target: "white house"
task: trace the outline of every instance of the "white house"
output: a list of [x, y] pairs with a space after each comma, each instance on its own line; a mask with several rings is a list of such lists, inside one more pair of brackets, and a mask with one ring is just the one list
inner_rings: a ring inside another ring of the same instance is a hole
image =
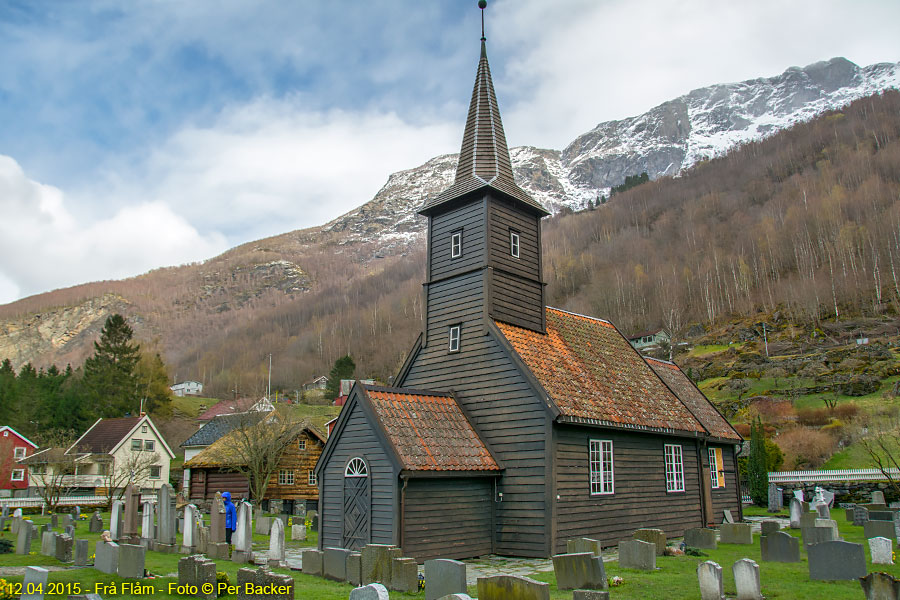
[[201, 382], [193, 381], [186, 381], [170, 386], [170, 390], [177, 396], [198, 396], [202, 394], [203, 389], [203, 385]]

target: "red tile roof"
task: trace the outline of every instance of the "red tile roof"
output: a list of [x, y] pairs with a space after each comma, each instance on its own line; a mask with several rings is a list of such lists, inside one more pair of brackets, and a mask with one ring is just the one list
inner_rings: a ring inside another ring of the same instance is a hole
[[546, 334], [498, 322], [497, 326], [560, 410], [562, 419], [597, 424], [702, 433], [704, 429], [700, 423], [664, 384], [622, 334], [609, 322], [547, 307], [546, 312]]
[[244, 397], [233, 400], [223, 400], [217, 403], [208, 409], [196, 418], [199, 420], [210, 420], [217, 416], [246, 412], [259, 400], [249, 397]]
[[141, 416], [110, 419], [102, 419], [86, 432], [72, 449], [76, 453], [108, 453], [135, 427], [142, 417]]
[[647, 357], [646, 360], [651, 367], [688, 408], [700, 421], [713, 437], [739, 442], [742, 438], [679, 367], [673, 363]]
[[419, 391], [363, 385], [366, 398], [373, 409], [379, 422], [399, 457], [404, 469], [411, 471], [498, 471], [500, 467], [465, 416], [453, 397]]

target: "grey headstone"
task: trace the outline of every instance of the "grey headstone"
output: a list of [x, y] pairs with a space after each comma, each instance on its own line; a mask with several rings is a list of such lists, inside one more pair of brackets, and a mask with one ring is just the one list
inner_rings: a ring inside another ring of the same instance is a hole
[[871, 573], [860, 579], [866, 600], [897, 600], [900, 596], [900, 582], [888, 573], [880, 572]]
[[735, 522], [730, 510], [726, 508], [723, 512], [723, 523], [732, 524]]
[[805, 527], [801, 529], [801, 535], [804, 547], [807, 547], [814, 544], [831, 541], [836, 541], [834, 530], [830, 527]]
[[41, 543], [41, 555], [55, 557], [55, 552], [56, 542], [55, 533], [51, 531], [47, 531], [42, 534]]
[[575, 590], [573, 593], [573, 600], [610, 600], [610, 595], [609, 591], [593, 590]]
[[871, 494], [871, 498], [870, 503], [875, 504], [886, 504], [884, 495], [882, 491], [873, 491]]
[[82, 539], [75, 540], [74, 562], [75, 566], [85, 566], [88, 564], [89, 544], [88, 540]]
[[31, 547], [34, 530], [30, 522], [25, 521], [19, 528], [17, 536], [16, 549], [16, 554], [23, 555], [29, 554]]
[[802, 502], [795, 497], [790, 500], [789, 508], [790, 514], [790, 528], [795, 529], [800, 528], [800, 520], [802, 513]]
[[198, 527], [198, 542], [197, 549], [198, 553], [202, 554], [206, 554], [208, 552], [209, 540], [209, 527]]
[[140, 545], [126, 544], [121, 544], [119, 547], [117, 573], [120, 577], [127, 578], [144, 578], [146, 548]]
[[89, 522], [89, 532], [94, 533], [101, 533], [103, 530], [103, 522], [99, 512], [95, 512], [92, 516]]
[[65, 528], [69, 526], [73, 526], [74, 520], [71, 514], [64, 514], [62, 524], [63, 528]]
[[798, 499], [802, 503], [805, 499], [803, 490], [795, 490], [793, 493], [794, 498]]
[[361, 553], [357, 552], [351, 552], [346, 558], [347, 582], [355, 586], [360, 586], [362, 581]]
[[74, 541], [72, 537], [64, 534], [58, 534], [56, 539], [55, 550], [55, 556], [58, 561], [65, 563], [71, 562], [73, 559], [73, 551]]
[[373, 583], [365, 586], [354, 588], [350, 593], [349, 600], [389, 600], [389, 593], [383, 584]]
[[800, 562], [800, 540], [786, 533], [778, 531], [761, 537], [761, 560], [769, 562]]
[[817, 511], [818, 518], [825, 519], [830, 519], [830, 510], [827, 504], [823, 503], [818, 503], [815, 507], [816, 513]]
[[853, 514], [855, 509], [855, 505], [852, 505], [852, 506], [845, 508], [845, 520], [849, 522], [853, 522]]
[[869, 520], [893, 521], [897, 520], [897, 511], [891, 511], [871, 510], [870, 508], [868, 515]]
[[152, 502], [147, 501], [142, 503], [141, 522], [141, 538], [151, 540], [155, 538], [154, 523], [155, 510]]
[[549, 600], [550, 596], [549, 584], [536, 581], [526, 577], [511, 575], [496, 575], [488, 577], [478, 577], [477, 582], [477, 595], [479, 600]]
[[269, 566], [280, 566], [284, 563], [285, 557], [285, 536], [284, 525], [281, 519], [274, 519], [270, 528], [270, 537], [268, 557]]
[[644, 570], [656, 570], [656, 557], [658, 553], [655, 544], [651, 542], [645, 542], [641, 540], [621, 541], [618, 546], [619, 567], [624, 568]]
[[13, 517], [11, 521], [10, 528], [11, 533], [17, 536], [19, 529], [22, 519], [20, 518]]
[[223, 500], [220, 492], [216, 492], [215, 496], [212, 503], [210, 511], [210, 542], [215, 543], [221, 543], [225, 542], [225, 509]]
[[864, 531], [864, 535], [866, 538], [883, 537], [890, 539], [896, 542], [896, 529], [893, 521], [885, 521], [869, 520], [864, 523], [863, 527]]
[[663, 556], [667, 545], [667, 539], [665, 533], [659, 529], [651, 529], [643, 528], [635, 531], [633, 535], [633, 539], [655, 544], [657, 556]]
[[9, 518], [10, 514], [9, 507], [7, 504], [4, 504], [2, 508], [2, 512], [0, 512], [0, 517], [4, 518]]
[[307, 537], [306, 528], [304, 525], [295, 524], [291, 526], [291, 541], [306, 541]]
[[815, 523], [818, 518], [818, 513], [814, 512], [805, 512], [801, 515], [800, 522], [800, 528], [814, 527]]
[[199, 541], [198, 507], [193, 504], [189, 504], [184, 507], [184, 524], [181, 553], [190, 554], [196, 551]]
[[733, 566], [733, 573], [737, 595], [737, 600], [764, 600], [761, 590], [759, 571], [759, 567], [757, 563], [750, 559], [744, 558], [735, 562]]
[[74, 538], [75, 530], [75, 529], [74, 525], [66, 525], [64, 528], [64, 534], [68, 536]]
[[392, 545], [372, 544], [368, 544], [362, 549], [361, 554], [362, 583], [383, 583], [389, 585], [391, 581], [391, 577], [392, 559], [402, 557], [402, 551], [397, 547]]
[[753, 544], [752, 525], [748, 524], [733, 524], [723, 523], [720, 527], [720, 542], [730, 544], [743, 544], [748, 545]]
[[780, 512], [783, 508], [783, 494], [782, 489], [778, 487], [776, 483], [770, 483], [768, 489], [768, 505], [767, 510], [770, 512]]
[[[265, 567], [261, 567], [256, 570], [245, 568], [239, 569], [237, 575], [237, 580], [239, 589], [238, 596], [238, 600], [294, 600], [294, 580], [290, 576], [277, 574], [271, 572]], [[286, 588], [287, 591], [283, 593], [263, 594], [255, 594], [249, 593], [245, 585], [252, 582], [255, 586], [277, 586]]]
[[717, 543], [715, 530], [704, 528], [694, 528], [685, 530], [684, 535], [684, 541], [687, 546], [702, 549], [717, 549]]
[[601, 556], [602, 552], [601, 542], [597, 540], [589, 538], [577, 538], [573, 539], [567, 540], [567, 553], [570, 554], [590, 552], [596, 556]]
[[44, 533], [52, 533], [52, 529], [49, 523], [45, 523], [47, 524], [42, 524], [40, 527], [40, 533], [42, 537]]
[[21, 508], [16, 508], [13, 512], [13, 517], [21, 519], [22, 517], [23, 519], [23, 512]]
[[110, 532], [113, 541], [118, 541], [123, 535], [124, 502], [120, 500], [115, 500], [112, 504], [110, 523]]
[[[49, 578], [49, 571], [43, 568], [34, 566], [27, 566], [25, 573], [21, 593], [21, 600], [42, 600], [47, 591]], [[40, 589], [42, 593], [35, 593]]]
[[[558, 590], [581, 589], [607, 589], [607, 583], [604, 565], [602, 558], [594, 556], [590, 551], [585, 553], [564, 554], [554, 555], [552, 559]], [[426, 578], [426, 589], [428, 583]]]
[[856, 580], [866, 575], [866, 563], [863, 545], [840, 541], [829, 541], [807, 546], [810, 580]]
[[338, 548], [325, 548], [322, 559], [323, 565], [323, 577], [337, 581], [347, 581], [347, 559], [351, 551], [346, 549]]
[[119, 545], [113, 542], [108, 542], [98, 541], [95, 547], [95, 555], [94, 568], [106, 574], [117, 574], [118, 562]]
[[175, 526], [175, 501], [173, 492], [170, 485], [167, 483], [161, 486], [157, 493], [157, 512], [156, 543], [153, 548], [158, 551], [171, 553], [175, 551], [175, 543], [176, 539]]
[[313, 510], [307, 511], [306, 518], [310, 521], [309, 530], [318, 532], [319, 518], [317, 511]]
[[323, 572], [323, 552], [315, 549], [309, 549], [302, 552], [302, 571], [304, 574], [322, 576]]
[[250, 504], [246, 502], [241, 502], [237, 509], [237, 516], [236, 529], [233, 535], [232, 540], [234, 547], [234, 551], [232, 555], [232, 560], [239, 563], [252, 561], [252, 509]]
[[869, 512], [867, 508], [860, 505], [854, 506], [853, 521], [853, 525], [858, 526], [863, 526], [864, 524], [869, 518], [868, 514]]
[[892, 548], [894, 543], [890, 539], [883, 537], [874, 537], [867, 540], [870, 550], [871, 562], [874, 564], [893, 565]]
[[390, 588], [399, 592], [414, 593], [418, 590], [418, 569], [416, 560], [413, 558], [402, 557], [392, 559], [391, 581]]
[[710, 561], [706, 561], [698, 565], [697, 569], [697, 573], [701, 596], [701, 600], [724, 600], [722, 568], [717, 563]]
[[761, 523], [761, 535], [767, 535], [776, 531], [780, 531], [780, 524], [778, 521], [770, 520], [766, 520]]
[[271, 526], [271, 518], [263, 516], [256, 519], [256, 534], [261, 535], [269, 535], [270, 530]]
[[424, 566], [426, 586], [425, 592], [426, 600], [438, 600], [446, 595], [462, 593], [466, 593], [467, 589], [466, 580], [466, 564], [460, 561], [445, 559], [426, 560]]
[[[198, 591], [197, 596], [209, 600], [214, 600], [217, 596], [215, 591], [217, 583], [216, 576], [216, 566], [214, 562], [200, 555], [194, 555], [180, 559], [178, 563], [178, 581], [179, 585], [184, 585], [195, 586]], [[211, 584], [213, 591], [204, 593], [203, 588], [204, 584]]]
[[55, 529], [59, 527], [58, 516], [57, 514], [53, 513], [50, 517], [50, 528]]

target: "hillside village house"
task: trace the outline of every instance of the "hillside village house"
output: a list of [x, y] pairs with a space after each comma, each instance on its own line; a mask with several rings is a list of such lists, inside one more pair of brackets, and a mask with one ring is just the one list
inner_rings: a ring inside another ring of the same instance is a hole
[[545, 306], [540, 221], [548, 212], [515, 183], [483, 41], [454, 184], [443, 193], [426, 201], [419, 212], [428, 219], [425, 294], [425, 326], [391, 388], [355, 383], [316, 468], [320, 494], [319, 547], [359, 548], [368, 543], [394, 544], [419, 561], [434, 557], [461, 558], [490, 554], [543, 557], [566, 551], [566, 540], [586, 536], [611, 546], [641, 527], [661, 528], [671, 537], [687, 529], [721, 522], [723, 508], [742, 515], [734, 446], [742, 439], [673, 363], [648, 364], [611, 322]]
[[193, 381], [186, 381], [170, 386], [170, 389], [175, 396], [198, 396], [202, 394], [203, 389], [203, 385], [201, 382]]
[[667, 344], [671, 342], [671, 338], [665, 329], [655, 329], [639, 333], [629, 337], [628, 339], [632, 346], [639, 350], [647, 348], [654, 348], [658, 347], [662, 344]]
[[3, 425], [0, 429], [0, 497], [10, 497], [18, 492], [23, 493], [27, 489], [29, 480], [26, 466], [19, 462], [33, 454], [38, 446], [10, 427]]
[[272, 402], [265, 397], [258, 399], [254, 399], [250, 397], [243, 397], [232, 400], [223, 400], [217, 403], [199, 415], [197, 419], [203, 421], [208, 421], [218, 416], [232, 414], [239, 414], [247, 412], [257, 412], [268, 413], [275, 409]]
[[322, 375], [308, 382], [303, 385], [303, 390], [306, 391], [317, 390], [315, 389], [324, 390], [327, 385], [328, 376]]

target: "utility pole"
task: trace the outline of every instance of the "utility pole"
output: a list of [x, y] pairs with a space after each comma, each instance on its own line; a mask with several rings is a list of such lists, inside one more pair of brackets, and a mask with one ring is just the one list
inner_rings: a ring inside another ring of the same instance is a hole
[[267, 396], [266, 394], [267, 399], [270, 399], [271, 391], [271, 371], [272, 359], [272, 355], [270, 352], [269, 357], [269, 364], [268, 377], [267, 392]]

